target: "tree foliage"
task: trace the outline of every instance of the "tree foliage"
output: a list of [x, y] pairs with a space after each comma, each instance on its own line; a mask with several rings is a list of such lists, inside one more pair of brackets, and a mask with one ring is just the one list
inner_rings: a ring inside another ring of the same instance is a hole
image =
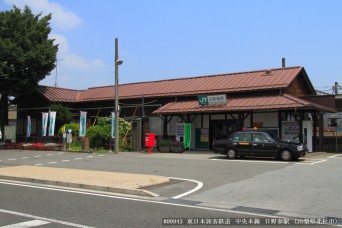
[[8, 112], [7, 114], [8, 97], [13, 96], [24, 95], [33, 91], [37, 88], [39, 81], [43, 79], [54, 69], [58, 47], [53, 42], [54, 40], [48, 37], [51, 31], [50, 23], [51, 15], [43, 16], [39, 14], [35, 16], [27, 5], [22, 11], [14, 5], [12, 10], [0, 11], [0, 75], [1, 115], [1, 128], [4, 129], [4, 125], [8, 123]]
[[22, 10], [14, 6], [12, 10], [0, 12], [0, 89], [1, 93], [5, 93], [10, 96], [15, 96], [25, 94], [30, 92], [37, 87], [39, 81], [43, 79], [54, 69], [58, 47], [53, 42], [54, 40], [48, 37], [51, 31], [49, 23], [52, 14], [42, 17], [41, 14], [36, 15], [32, 14], [31, 10], [27, 6]]

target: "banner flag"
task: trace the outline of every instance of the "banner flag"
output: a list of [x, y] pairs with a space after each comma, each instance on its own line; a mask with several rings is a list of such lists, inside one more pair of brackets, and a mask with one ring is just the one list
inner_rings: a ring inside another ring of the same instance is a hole
[[31, 120], [30, 116], [27, 116], [27, 126], [26, 137], [30, 137], [31, 133]]
[[85, 137], [86, 135], [86, 122], [87, 112], [82, 112], [81, 110], [80, 115], [80, 125], [79, 136], [81, 137]]
[[48, 112], [43, 112], [42, 115], [42, 136], [46, 136], [47, 134], [48, 117]]
[[111, 112], [111, 137], [114, 138], [115, 138], [115, 113], [113, 112]]
[[49, 114], [50, 115], [49, 122], [49, 136], [54, 136], [55, 125], [56, 117], [56, 111], [50, 111]]
[[190, 150], [191, 138], [191, 124], [189, 123], [185, 123], [184, 126], [184, 148], [189, 148]]

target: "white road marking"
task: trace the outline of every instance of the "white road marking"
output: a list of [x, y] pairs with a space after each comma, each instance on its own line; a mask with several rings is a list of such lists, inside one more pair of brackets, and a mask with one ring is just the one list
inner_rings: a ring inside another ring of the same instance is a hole
[[28, 159], [30, 157], [23, 157], [20, 159]]
[[50, 222], [39, 220], [31, 220], [33, 221], [28, 221], [20, 223], [8, 225], [6, 226], [1, 226], [0, 228], [26, 228], [38, 226], [43, 225], [51, 223]]
[[199, 190], [200, 189], [203, 187], [203, 183], [199, 181], [190, 179], [186, 179], [173, 177], [169, 177], [172, 179], [182, 180], [189, 181], [197, 183], [197, 186], [193, 189], [189, 191], [176, 196], [170, 198], [177, 199], [187, 195]]
[[49, 164], [56, 164], [58, 162], [49, 162]]
[[312, 165], [323, 162], [328, 161], [326, 160], [320, 160], [322, 161], [313, 162], [309, 165]]
[[81, 160], [83, 158], [75, 158], [75, 160]]
[[[66, 222], [64, 221], [47, 218], [42, 217], [28, 214], [14, 211], [7, 210], [1, 209], [0, 210], [1, 213], [5, 213], [23, 217], [30, 218], [38, 220], [42, 220], [51, 223], [55, 223], [69, 226], [83, 228], [93, 228], [91, 227], [74, 223]], [[13, 226], [11, 227], [13, 228]]]
[[101, 154], [102, 155], [96, 155], [99, 156], [105, 156]]
[[92, 158], [94, 156], [88, 156], [85, 158]]
[[34, 164], [37, 166], [42, 166], [44, 164]]
[[36, 157], [41, 157], [41, 155], [35, 155], [37, 156], [33, 156]]
[[212, 160], [224, 161], [233, 162], [248, 162], [263, 163], [269, 163], [284, 164], [290, 164], [294, 162], [286, 162], [278, 161], [280, 162], [274, 161], [264, 161], [248, 160], [237, 160], [221, 159], [209, 159]]
[[54, 155], [52, 154], [45, 154], [48, 156]]
[[[328, 160], [320, 159], [304, 159], [304, 161], [302, 162], [290, 161], [292, 162], [278, 161], [265, 161], [247, 160], [238, 160], [220, 159], [209, 159], [212, 160], [224, 161], [231, 162], [246, 162], [259, 163], [284, 164], [288, 164], [305, 165], [311, 165], [327, 161]], [[314, 161], [311, 161], [312, 160]]]
[[58, 152], [60, 153], [56, 153], [59, 154], [64, 154], [64, 152]]
[[64, 162], [69, 162], [71, 160], [61, 160]]
[[[159, 201], [144, 199], [136, 198], [132, 198], [120, 196], [109, 195], [97, 193], [88, 192], [72, 190], [54, 188], [48, 187], [36, 186], [32, 185], [15, 183], [7, 182], [0, 181], [0, 184], [4, 184], [11, 185], [27, 187], [32, 188], [43, 189], [47, 190], [65, 192], [78, 194], [95, 196], [102, 197], [127, 200], [141, 202], [145, 202], [163, 205], [169, 205], [183, 207], [200, 209], [214, 211], [225, 212], [237, 214], [251, 215], [254, 216], [264, 217], [279, 218], [279, 215], [274, 215], [267, 214], [265, 215], [256, 213], [240, 211], [225, 209], [213, 208], [202, 206], [189, 205]], [[44, 220], [54, 222], [50, 220], [52, 219], [42, 219]], [[5, 211], [0, 209], [0, 212], [4, 212]]]
[[1, 160], [0, 160], [1, 163], [3, 161]]
[[11, 158], [13, 159], [8, 159], [8, 161], [13, 161], [17, 159]]
[[342, 154], [337, 154], [339, 155], [334, 155], [327, 158], [335, 158], [339, 156], [342, 156]]

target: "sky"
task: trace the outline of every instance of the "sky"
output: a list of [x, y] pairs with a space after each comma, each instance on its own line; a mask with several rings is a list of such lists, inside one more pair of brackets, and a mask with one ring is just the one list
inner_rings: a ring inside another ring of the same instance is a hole
[[114, 49], [115, 37], [119, 42], [119, 58], [123, 60], [123, 64], [119, 66], [119, 84], [228, 73], [242, 72], [276, 68], [281, 67], [281, 59], [286, 58], [286, 66], [303, 66], [315, 88], [332, 94], [332, 87], [336, 81], [342, 86], [342, 0], [123, 0], [4, 0], [0, 0], [0, 10], [10, 10], [14, 4], [21, 9], [26, 5], [32, 9], [33, 13], [52, 14], [50, 39], [54, 39], [59, 46], [57, 66], [40, 84], [54, 87], [56, 80], [58, 87], [73, 89], [83, 89], [114, 84]]

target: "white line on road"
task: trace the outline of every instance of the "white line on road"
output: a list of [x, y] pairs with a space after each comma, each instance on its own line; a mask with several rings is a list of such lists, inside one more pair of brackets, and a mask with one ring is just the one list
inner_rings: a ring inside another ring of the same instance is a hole
[[342, 154], [337, 154], [339, 155], [334, 155], [327, 158], [336, 158], [338, 156], [342, 156]]
[[64, 162], [69, 162], [71, 160], [61, 160]]
[[0, 160], [1, 163], [3, 161], [1, 160]]
[[13, 211], [8, 210], [0, 209], [0, 212], [24, 217], [29, 218], [41, 220], [52, 223], [55, 223], [69, 226], [83, 228], [93, 228], [91, 227], [82, 225], [68, 222], [58, 220], [47, 218], [37, 216], [23, 213], [19, 212]]
[[13, 161], [17, 159], [8, 159], [9, 161]]
[[64, 154], [64, 152], [58, 152], [60, 153], [56, 153], [59, 154]]
[[180, 180], [189, 181], [197, 183], [197, 186], [193, 189], [189, 191], [179, 195], [172, 197], [170, 198], [177, 199], [187, 195], [199, 190], [200, 189], [203, 187], [203, 183], [202, 182], [190, 179], [187, 179], [172, 177], [169, 178], [174, 179]]
[[28, 159], [30, 157], [23, 157], [20, 159]]
[[45, 154], [48, 156], [54, 155], [52, 154]]
[[312, 165], [323, 162], [328, 161], [326, 160], [320, 160], [322, 161], [313, 162], [309, 165]]
[[44, 164], [34, 164], [37, 166], [42, 166]]
[[[88, 192], [80, 191], [55, 188], [38, 186], [18, 183], [6, 182], [0, 181], [0, 184], [4, 184], [11, 185], [27, 187], [32, 188], [43, 189], [47, 190], [65, 192], [79, 194], [95, 196], [102, 197], [127, 200], [141, 202], [145, 202], [163, 205], [169, 205], [183, 207], [189, 208], [193, 208], [207, 210], [232, 213], [248, 215], [265, 217], [272, 218], [279, 218], [279, 216], [275, 215], [265, 214], [261, 214], [249, 212], [240, 211], [232, 210], [227, 209], [213, 208], [202, 206], [188, 205], [184, 204], [174, 203], [159, 201], [144, 199], [119, 196], [109, 195], [97, 193]], [[0, 213], [4, 211], [0, 209]], [[51, 220], [44, 219], [44, 220], [49, 221]]]
[[105, 156], [101, 154], [102, 155], [96, 155], [99, 156]]
[[85, 158], [92, 158], [94, 156], [88, 156]]
[[83, 158], [75, 158], [75, 160], [81, 160]]
[[0, 228], [16, 228], [14, 227], [22, 228], [26, 228], [38, 226], [43, 225], [51, 223], [50, 222], [39, 220], [31, 220], [33, 221], [28, 221], [20, 223], [8, 225], [6, 226], [1, 226]]
[[37, 156], [33, 156], [36, 157], [41, 157], [41, 155], [35, 155]]
[[248, 160], [236, 160], [220, 159], [209, 159], [212, 160], [222, 161], [235, 162], [250, 162], [254, 163], [252, 162], [257, 163], [269, 163], [284, 164], [290, 164], [294, 162], [288, 162], [278, 161], [280, 162], [274, 161], [264, 161]]
[[58, 162], [49, 162], [49, 164], [56, 164]]

